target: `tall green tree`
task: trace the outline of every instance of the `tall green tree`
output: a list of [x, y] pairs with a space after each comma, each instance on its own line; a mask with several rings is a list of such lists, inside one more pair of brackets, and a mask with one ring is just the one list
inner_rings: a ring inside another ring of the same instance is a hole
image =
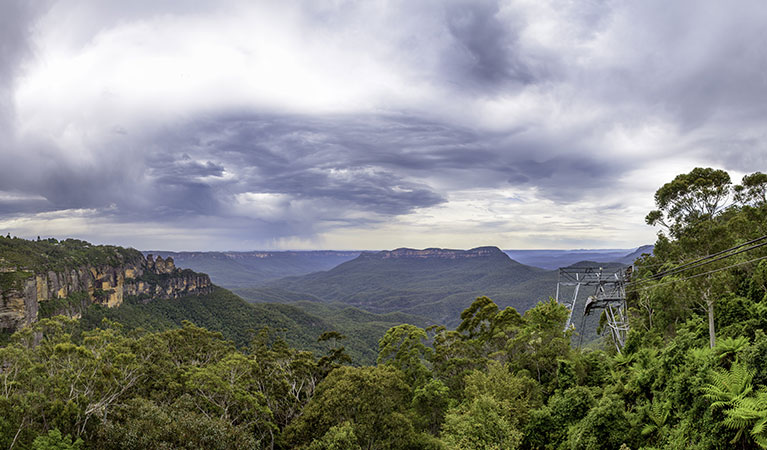
[[408, 383], [414, 387], [420, 387], [432, 376], [426, 364], [432, 353], [432, 349], [426, 346], [427, 334], [425, 330], [410, 324], [402, 324], [389, 329], [379, 342], [379, 355], [377, 359], [378, 364], [390, 365], [400, 370], [405, 376]]
[[745, 175], [742, 179], [741, 184], [735, 186], [735, 200], [739, 203], [745, 205], [758, 206], [767, 204], [767, 174], [759, 172]]
[[411, 401], [412, 393], [401, 371], [391, 366], [384, 366], [357, 368], [345, 366], [334, 370], [329, 376], [318, 385], [316, 394], [304, 409], [302, 415], [292, 422], [286, 430], [285, 436], [287, 445], [299, 448], [310, 445], [312, 441], [322, 438], [333, 427], [339, 427], [346, 423], [350, 423], [358, 444], [365, 449], [401, 449], [412, 448], [417, 438], [415, 430], [407, 412], [407, 407]]
[[724, 170], [698, 167], [686, 174], [677, 175], [671, 182], [665, 184], [657, 190], [654, 197], [657, 209], [649, 213], [646, 218], [646, 222], [651, 225], [660, 225], [668, 229], [672, 236], [677, 237], [681, 234], [684, 228], [701, 220], [709, 219], [720, 213], [725, 206], [731, 190], [731, 180], [729, 174]]

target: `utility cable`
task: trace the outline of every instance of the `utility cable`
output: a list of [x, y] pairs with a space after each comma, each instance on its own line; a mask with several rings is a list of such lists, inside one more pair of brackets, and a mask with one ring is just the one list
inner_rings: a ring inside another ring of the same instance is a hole
[[678, 274], [707, 264], [734, 256], [738, 254], [753, 250], [760, 247], [767, 246], [767, 242], [759, 244], [743, 249], [733, 253], [719, 256], [715, 258], [706, 260], [694, 265], [687, 267], [673, 270], [647, 278], [638, 280], [632, 284], [636, 285], [640, 285], [651, 281], [658, 280], [667, 276]]
[[652, 277], [660, 277], [664, 276], [670, 272], [680, 269], [685, 267], [720, 255], [760, 241], [767, 239], [767, 235], [754, 239], [738, 245], [694, 260], [683, 264], [674, 268], [656, 274]]
[[703, 276], [710, 275], [717, 272], [748, 264], [767, 259], [767, 255], [747, 261], [738, 263], [725, 267], [694, 275], [680, 279], [672, 280], [665, 282], [645, 287], [638, 289], [643, 291], [657, 287], [674, 283], [679, 282], [685, 281]]
[[[767, 246], [767, 242], [763, 242], [744, 249], [742, 247], [767, 239], [767, 235], [762, 237], [749, 241], [739, 245], [695, 260], [653, 275], [647, 278], [642, 279], [626, 284], [636, 286], [668, 276], [680, 273], [720, 260], [724, 259], [765, 246]], [[734, 249], [739, 251], [731, 253]]]

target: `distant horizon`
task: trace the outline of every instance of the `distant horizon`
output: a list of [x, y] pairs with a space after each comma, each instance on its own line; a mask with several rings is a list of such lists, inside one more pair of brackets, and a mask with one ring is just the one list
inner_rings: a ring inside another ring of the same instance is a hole
[[85, 241], [95, 245], [112, 245], [135, 249], [145, 253], [157, 252], [178, 253], [237, 253], [260, 252], [268, 253], [291, 252], [320, 252], [325, 251], [348, 252], [371, 252], [390, 251], [403, 248], [422, 250], [432, 248], [446, 250], [460, 250], [464, 251], [484, 247], [495, 247], [505, 252], [510, 251], [540, 251], [597, 252], [620, 251], [633, 251], [648, 245], [654, 245], [654, 242], [631, 247], [591, 248], [507, 248], [497, 245], [477, 245], [463, 248], [455, 247], [423, 246], [396, 246], [389, 248], [366, 248], [362, 249], [326, 248], [264, 249], [257, 248], [245, 250], [195, 249], [179, 249], [173, 250], [153, 248], [147, 249], [142, 249], [132, 245], [127, 245], [115, 242], [100, 242], [77, 236], [52, 236], [48, 235], [32, 236], [17, 235], [0, 229], [0, 236], [12, 235], [10, 236], [30, 240], [34, 240], [38, 238], [45, 240], [51, 238], [58, 240], [77, 239]]
[[146, 250], [136, 249], [144, 253], [156, 252], [173, 253], [248, 253], [261, 252], [265, 253], [296, 252], [321, 252], [325, 251], [338, 252], [372, 252], [391, 251], [399, 249], [405, 249], [424, 250], [429, 249], [452, 250], [466, 251], [478, 248], [487, 247], [494, 247], [499, 249], [504, 252], [546, 251], [579, 252], [606, 252], [635, 251], [642, 247], [655, 244], [645, 244], [634, 247], [620, 248], [591, 248], [561, 249], [549, 248], [531, 249], [503, 248], [499, 246], [491, 245], [484, 245], [468, 248], [434, 247], [398, 247], [383, 249], [336, 249], [332, 248], [322, 249], [291, 249], [269, 250], [262, 249], [246, 250], [162, 250], [154, 249]]

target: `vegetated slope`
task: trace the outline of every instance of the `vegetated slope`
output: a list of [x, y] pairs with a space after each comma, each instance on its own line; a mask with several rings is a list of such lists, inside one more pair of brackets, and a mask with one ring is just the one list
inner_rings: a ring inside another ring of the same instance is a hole
[[85, 241], [74, 239], [68, 239], [60, 241], [53, 239], [37, 240], [37, 241], [18, 238], [1, 238], [0, 243], [0, 267], [12, 267], [40, 272], [68, 270], [82, 266], [114, 266], [122, 264], [125, 260], [132, 260], [141, 258], [141, 254], [135, 249], [104, 245], [93, 245]]
[[322, 299], [310, 294], [294, 292], [274, 287], [263, 287], [248, 287], [231, 289], [232, 291], [246, 300], [253, 302], [275, 302], [280, 303], [305, 302], [323, 302]]
[[373, 364], [378, 350], [378, 341], [390, 327], [406, 322], [422, 325], [426, 322], [421, 319], [399, 315], [376, 315], [346, 307], [324, 305], [320, 308], [309, 308], [305, 311], [302, 304], [282, 304], [276, 303], [250, 304], [226, 289], [216, 288], [209, 294], [170, 300], [156, 300], [145, 302], [131, 297], [118, 308], [107, 308], [94, 304], [83, 316], [81, 321], [86, 330], [98, 326], [104, 318], [118, 322], [129, 329], [142, 328], [152, 332], [179, 327], [185, 319], [209, 330], [221, 332], [225, 338], [232, 341], [239, 347], [247, 346], [255, 334], [264, 327], [269, 327], [294, 347], [322, 353], [327, 347], [316, 340], [324, 331], [337, 330], [348, 337], [342, 342], [355, 364]]
[[159, 255], [165, 258], [172, 257], [177, 265], [208, 274], [214, 283], [227, 288], [250, 287], [268, 280], [326, 270], [357, 257], [360, 252], [346, 251], [297, 251], [263, 252], [258, 251], [246, 252], [180, 252], [150, 251], [143, 253]]
[[512, 306], [522, 312], [554, 294], [556, 285], [556, 273], [524, 265], [514, 261], [496, 247], [482, 247], [469, 250], [427, 249], [423, 250], [403, 249], [373, 253], [367, 252], [328, 271], [277, 280], [266, 284], [272, 292], [264, 291], [261, 299], [248, 296], [254, 300], [279, 300], [281, 291], [289, 291], [281, 297], [298, 298], [302, 295], [317, 297], [328, 302], [338, 302], [378, 313], [401, 312], [426, 317], [434, 323], [456, 324], [462, 311], [478, 296], [490, 296], [500, 307]]

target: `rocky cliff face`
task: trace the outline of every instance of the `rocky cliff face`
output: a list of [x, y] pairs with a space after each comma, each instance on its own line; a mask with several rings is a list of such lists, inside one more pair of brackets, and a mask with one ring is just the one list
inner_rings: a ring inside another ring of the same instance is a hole
[[440, 259], [460, 259], [490, 257], [505, 257], [504, 253], [496, 247], [480, 247], [469, 250], [458, 250], [434, 248], [430, 248], [421, 250], [405, 248], [401, 248], [390, 251], [383, 251], [374, 253], [366, 252], [361, 255], [367, 258], [387, 259], [402, 258], [425, 259], [429, 258]]
[[0, 330], [11, 331], [37, 321], [41, 314], [48, 315], [62, 313], [77, 317], [82, 308], [94, 303], [113, 308], [122, 304], [126, 296], [136, 296], [145, 300], [178, 298], [185, 295], [210, 293], [213, 287], [208, 275], [176, 268], [172, 258], [153, 257], [149, 255], [145, 258], [139, 254], [133, 258], [116, 265], [91, 266], [85, 265], [65, 270], [37, 272], [33, 269], [0, 265]]

